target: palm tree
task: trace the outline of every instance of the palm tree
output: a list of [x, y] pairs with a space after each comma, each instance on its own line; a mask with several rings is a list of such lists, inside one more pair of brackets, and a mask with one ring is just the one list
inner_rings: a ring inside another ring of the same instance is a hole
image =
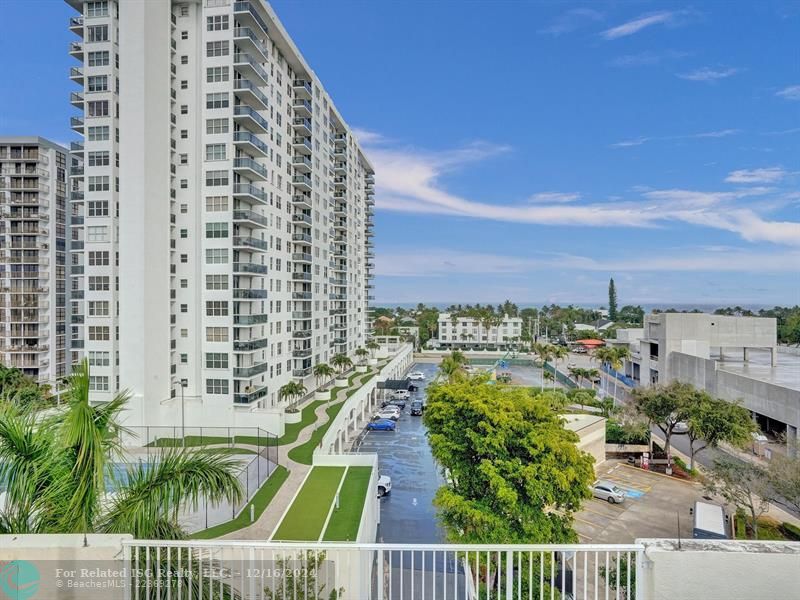
[[339, 374], [341, 374], [349, 368], [352, 367], [352, 360], [346, 355], [341, 353], [333, 356], [331, 360], [331, 364], [338, 370]]
[[[592, 359], [600, 362], [606, 368], [612, 361], [614, 357], [614, 350], [609, 347], [600, 347], [595, 350], [592, 355]], [[603, 382], [606, 381], [606, 394], [607, 392], [607, 378], [601, 375], [601, 389], [603, 389]]]
[[320, 388], [324, 385], [324, 382], [329, 381], [335, 373], [334, 369], [329, 365], [325, 363], [319, 363], [313, 367], [313, 374], [316, 379], [317, 387]]
[[551, 352], [551, 347], [549, 344], [535, 343], [533, 346], [533, 350], [538, 356], [542, 364], [541, 369], [542, 376], [541, 377], [541, 391], [544, 391], [544, 381], [545, 365], [546, 361], [550, 359], [552, 355]]
[[582, 388], [582, 381], [585, 376], [585, 369], [578, 367], [568, 367], [568, 371], [570, 376], [577, 384], [578, 388]]
[[111, 401], [95, 406], [90, 405], [88, 396], [90, 380], [88, 362], [82, 361], [69, 376], [65, 408], [52, 416], [0, 400], [0, 479], [6, 484], [6, 502], [0, 509], [0, 533], [129, 533], [139, 539], [180, 539], [186, 537], [177, 520], [180, 510], [188, 506], [196, 509], [202, 499], [214, 505], [224, 500], [234, 503], [242, 501], [242, 489], [237, 477], [239, 460], [216, 451], [179, 448], [164, 449], [155, 462], [128, 466], [125, 473], [116, 477], [114, 495], [107, 495], [107, 482], [114, 479], [109, 467], [121, 458], [120, 435], [127, 432], [117, 421], [129, 398], [126, 392], [118, 393]]
[[[631, 355], [630, 350], [626, 347], [621, 346], [614, 349], [615, 353], [615, 359], [612, 365], [616, 372], [624, 366], [622, 361], [630, 359]], [[614, 395], [616, 398], [616, 382], [617, 378], [615, 375], [614, 380]]]
[[366, 360], [366, 359], [369, 354], [369, 353], [366, 349], [362, 348], [359, 348], [355, 350], [355, 354], [358, 358], [360, 363], [363, 364]]
[[594, 382], [600, 375], [599, 370], [594, 368], [584, 369], [586, 378], [590, 383], [591, 387], [594, 391], [595, 388], [594, 386]]
[[373, 340], [369, 340], [365, 345], [366, 349], [370, 351], [370, 357], [373, 358], [375, 357], [375, 351], [376, 351], [380, 348], [380, 344]]
[[449, 357], [457, 364], [460, 366], [467, 365], [469, 361], [464, 353], [457, 350], [451, 352]]
[[543, 374], [543, 379], [545, 379], [549, 381], [553, 381], [553, 385], [555, 385], [555, 376], [552, 372], [548, 371], [544, 371]]
[[445, 376], [448, 381], [451, 382], [459, 377], [464, 373], [463, 368], [463, 364], [454, 359], [451, 355], [443, 359], [439, 366], [440, 373]]
[[290, 406], [295, 399], [300, 397], [307, 392], [306, 388], [301, 382], [291, 381], [282, 386], [279, 390], [279, 399], [288, 398], [290, 399]]
[[[551, 350], [552, 356], [554, 360], [554, 376], [555, 376], [557, 372], [557, 368], [559, 360], [567, 358], [569, 354], [568, 349], [563, 346], [559, 345], [552, 345]], [[555, 389], [555, 378], [554, 378], [553, 389]]]

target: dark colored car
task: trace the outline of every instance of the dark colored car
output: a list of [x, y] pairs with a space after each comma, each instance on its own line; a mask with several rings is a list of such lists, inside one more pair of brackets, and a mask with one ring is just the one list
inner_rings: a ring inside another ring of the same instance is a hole
[[423, 412], [424, 407], [422, 401], [413, 401], [410, 406], [410, 414], [413, 416], [421, 416]]
[[395, 431], [396, 427], [396, 423], [392, 420], [388, 419], [378, 419], [380, 420], [372, 421], [366, 425], [367, 430], [384, 431]]
[[402, 399], [392, 399], [387, 402], [382, 404], [382, 406], [390, 406], [388, 405], [396, 406], [402, 410], [404, 410], [406, 406], [406, 400]]

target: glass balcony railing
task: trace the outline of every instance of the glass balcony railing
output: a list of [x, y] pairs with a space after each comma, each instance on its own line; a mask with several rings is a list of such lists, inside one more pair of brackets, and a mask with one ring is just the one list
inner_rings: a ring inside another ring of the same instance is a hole
[[269, 127], [268, 123], [254, 108], [244, 105], [238, 105], [234, 107], [233, 115], [234, 113], [234, 118], [239, 117], [245, 117], [253, 121], [258, 128], [264, 132], [269, 132]]
[[266, 252], [269, 248], [269, 242], [248, 236], [233, 236], [233, 246], [240, 246], [258, 249]]
[[260, 152], [264, 155], [269, 155], [269, 149], [267, 145], [256, 136], [250, 132], [238, 131], [234, 133], [234, 142], [248, 143], [252, 145]]
[[260, 338], [260, 339], [240, 341], [234, 341], [233, 344], [234, 351], [245, 352], [252, 351], [268, 347], [270, 341], [266, 338]]

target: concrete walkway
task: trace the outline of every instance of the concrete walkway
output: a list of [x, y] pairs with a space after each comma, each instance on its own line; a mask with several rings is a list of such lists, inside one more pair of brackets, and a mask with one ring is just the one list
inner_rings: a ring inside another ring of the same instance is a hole
[[295, 462], [289, 458], [289, 453], [292, 449], [305, 443], [310, 439], [315, 430], [329, 421], [327, 413], [328, 408], [346, 400], [348, 391], [361, 386], [365, 380], [378, 371], [383, 365], [379, 364], [372, 369], [355, 377], [352, 385], [338, 390], [335, 400], [321, 404], [315, 411], [316, 421], [301, 430], [295, 442], [278, 447], [278, 463], [289, 470], [289, 475], [258, 520], [251, 525], [222, 536], [218, 539], [245, 539], [268, 540], [276, 529], [283, 515], [290, 505], [305, 478], [313, 466]]

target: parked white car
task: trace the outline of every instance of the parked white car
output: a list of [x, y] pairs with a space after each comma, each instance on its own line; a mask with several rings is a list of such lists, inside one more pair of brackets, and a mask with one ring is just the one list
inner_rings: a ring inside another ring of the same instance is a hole
[[392, 397], [395, 399], [401, 399], [406, 400], [410, 399], [410, 393], [408, 390], [404, 390], [400, 389], [402, 390], [396, 390], [393, 395]]
[[422, 372], [418, 371], [415, 371], [408, 374], [408, 379], [413, 380], [424, 380], [426, 375]]
[[377, 489], [377, 495], [379, 498], [386, 495], [390, 494], [392, 487], [392, 482], [390, 477], [386, 475], [380, 475], [378, 480]]
[[397, 421], [400, 417], [401, 412], [399, 408], [391, 406], [387, 406], [376, 413], [375, 418], [380, 419], [391, 419]]
[[689, 429], [689, 425], [685, 422], [676, 422], [672, 430], [672, 434], [684, 434], [688, 433]]
[[608, 502], [612, 504], [623, 503], [625, 499], [625, 491], [612, 483], [612, 482], [602, 480], [597, 482], [596, 482], [592, 488], [592, 492], [594, 497]]

